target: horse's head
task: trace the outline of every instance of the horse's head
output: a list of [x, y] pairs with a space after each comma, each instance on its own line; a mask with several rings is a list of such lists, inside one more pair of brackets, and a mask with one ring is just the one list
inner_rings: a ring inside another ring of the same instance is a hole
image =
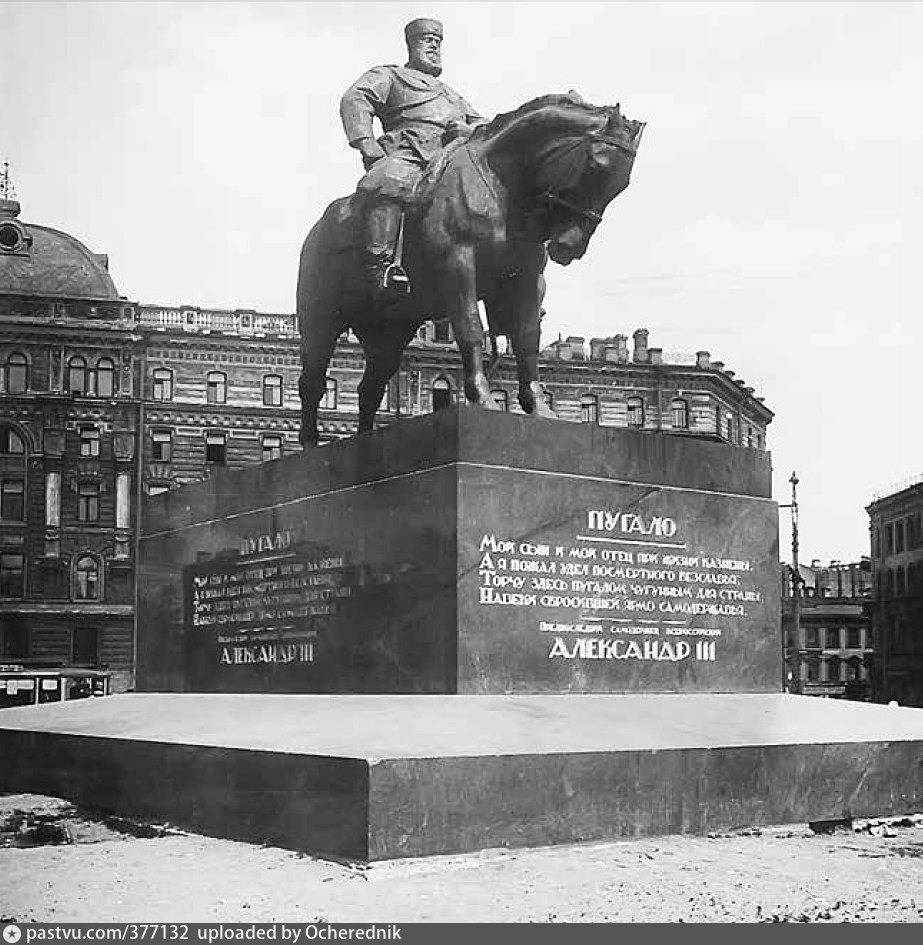
[[545, 208], [545, 228], [549, 255], [554, 262], [565, 265], [583, 256], [608, 204], [628, 185], [631, 170], [645, 124], [624, 118], [618, 105], [612, 108], [595, 109], [584, 105], [593, 112], [592, 119], [578, 134], [567, 133], [548, 143], [538, 155], [534, 166], [536, 200]]

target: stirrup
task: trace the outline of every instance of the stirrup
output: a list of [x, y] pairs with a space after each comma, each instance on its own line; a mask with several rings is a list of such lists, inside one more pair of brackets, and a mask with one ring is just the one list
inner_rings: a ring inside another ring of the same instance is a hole
[[397, 293], [409, 294], [411, 290], [410, 280], [404, 268], [395, 262], [386, 267], [382, 275], [381, 281], [381, 285], [383, 289]]

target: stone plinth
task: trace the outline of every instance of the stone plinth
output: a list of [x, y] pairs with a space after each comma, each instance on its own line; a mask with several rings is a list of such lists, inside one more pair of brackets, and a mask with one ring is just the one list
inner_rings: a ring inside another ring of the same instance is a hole
[[141, 544], [138, 683], [140, 690], [337, 693], [779, 692], [783, 686], [779, 623], [777, 505], [771, 500], [769, 454], [686, 437], [562, 423], [461, 408], [407, 421], [365, 436], [244, 470], [220, 471], [213, 478], [145, 501]]
[[907, 814], [923, 810], [923, 711], [778, 694], [518, 695], [514, 696], [133, 694], [0, 711], [0, 791], [45, 793], [129, 816], [141, 816], [224, 837], [361, 860], [457, 853], [493, 847], [515, 847], [681, 833], [701, 834], [761, 825]]

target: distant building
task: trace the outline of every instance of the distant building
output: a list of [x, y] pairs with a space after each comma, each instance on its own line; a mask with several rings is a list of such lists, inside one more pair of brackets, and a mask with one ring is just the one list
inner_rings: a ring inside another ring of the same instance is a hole
[[873, 592], [870, 560], [864, 557], [860, 562], [844, 563], [835, 561], [824, 567], [815, 559], [810, 566], [799, 565], [801, 588], [800, 615], [800, 645], [796, 633], [792, 595], [792, 566], [782, 564], [782, 630], [785, 649], [786, 689], [809, 695], [865, 700], [872, 699], [872, 674], [874, 666], [874, 651], [869, 610]]
[[876, 497], [867, 508], [870, 524], [872, 574], [876, 591], [872, 620], [878, 657], [876, 680], [882, 701], [896, 700], [901, 705], [923, 707], [923, 474], [912, 481]]
[[144, 346], [132, 306], [119, 295], [108, 273], [106, 257], [95, 254], [71, 236], [54, 229], [19, 221], [19, 203], [0, 199], [0, 563], [0, 663], [112, 668], [114, 689], [130, 686], [133, 666], [134, 593], [141, 403], [139, 396]]
[[[108, 272], [108, 261], [68, 234], [19, 220], [19, 203], [6, 199], [0, 205], [0, 663], [109, 668], [115, 692], [130, 687], [133, 679], [135, 563], [141, 497], [209, 476], [212, 468], [266, 462], [299, 449], [299, 338], [294, 314], [132, 303], [119, 294]], [[669, 356], [649, 345], [646, 329], [627, 337], [559, 339], [542, 352], [540, 369], [546, 399], [561, 420], [711, 439], [763, 451], [772, 413], [753, 390], [703, 350], [692, 356]], [[378, 423], [384, 425], [461, 402], [462, 367], [449, 324], [426, 322], [404, 354], [379, 412]], [[319, 424], [322, 443], [356, 433], [358, 417], [358, 387], [365, 362], [358, 341], [348, 333], [339, 340], [330, 365]], [[495, 402], [503, 409], [520, 413], [513, 355], [500, 353], [492, 381]]]

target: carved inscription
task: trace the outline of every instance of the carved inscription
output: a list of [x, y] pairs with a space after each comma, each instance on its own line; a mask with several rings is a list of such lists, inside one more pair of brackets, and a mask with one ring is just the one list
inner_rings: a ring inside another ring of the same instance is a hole
[[193, 634], [208, 632], [213, 634], [217, 644], [217, 662], [221, 665], [314, 663], [318, 637], [317, 620], [334, 615], [338, 604], [354, 593], [343, 556], [318, 554], [315, 547], [294, 544], [288, 531], [273, 535], [250, 536], [241, 540], [239, 556], [192, 568], [190, 598], [188, 602], [188, 625]]
[[761, 616], [764, 601], [751, 560], [725, 557], [689, 547], [676, 520], [661, 515], [643, 515], [625, 510], [587, 510], [583, 526], [573, 540], [561, 544], [516, 540], [485, 532], [479, 541], [478, 604], [484, 607], [536, 608], [538, 632], [549, 635], [548, 658], [570, 660], [715, 661], [720, 655], [718, 640], [729, 623]]

